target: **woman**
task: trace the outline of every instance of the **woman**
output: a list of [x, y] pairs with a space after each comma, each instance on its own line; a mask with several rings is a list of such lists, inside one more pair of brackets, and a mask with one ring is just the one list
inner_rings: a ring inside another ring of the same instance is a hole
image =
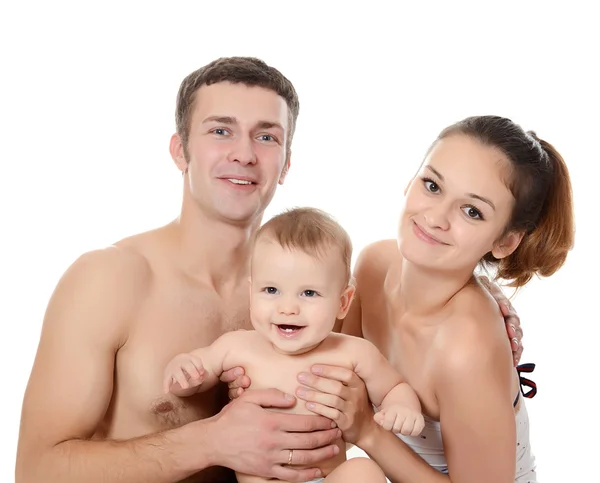
[[534, 459], [529, 446], [528, 418], [503, 321], [497, 304], [473, 274], [478, 265], [496, 268], [498, 277], [518, 288], [524, 286], [535, 273], [547, 277], [561, 268], [572, 245], [574, 234], [571, 187], [565, 162], [551, 145], [507, 119], [493, 116], [470, 117], [443, 130], [428, 152], [417, 176], [407, 186], [397, 239], [378, 242], [364, 249], [355, 266], [357, 294], [342, 331], [371, 340], [417, 391], [427, 423], [424, 431], [416, 438], [397, 436], [373, 423], [373, 411], [366, 398], [363, 383], [352, 373], [341, 368], [317, 367], [300, 377], [300, 382], [316, 390], [300, 396], [314, 412], [335, 419], [348, 442], [356, 444], [381, 466], [390, 481], [407, 483], [530, 482], [536, 480]]

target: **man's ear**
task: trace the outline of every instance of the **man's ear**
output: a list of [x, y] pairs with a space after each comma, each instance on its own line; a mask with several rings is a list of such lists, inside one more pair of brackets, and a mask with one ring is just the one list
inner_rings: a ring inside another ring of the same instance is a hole
[[291, 166], [291, 151], [290, 151], [280, 176], [278, 183], [282, 186]]
[[188, 167], [188, 163], [185, 157], [183, 146], [180, 136], [176, 133], [172, 135], [170, 142], [169, 149], [171, 156], [175, 163], [178, 169], [183, 173], [187, 172]]
[[495, 243], [492, 249], [492, 255], [497, 259], [501, 259], [506, 257], [510, 255], [514, 252], [521, 242], [525, 232], [512, 231], [502, 237], [499, 241]]

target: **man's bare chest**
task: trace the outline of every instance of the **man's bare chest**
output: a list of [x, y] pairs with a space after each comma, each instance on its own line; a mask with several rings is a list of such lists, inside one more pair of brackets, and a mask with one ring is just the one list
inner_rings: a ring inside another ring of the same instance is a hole
[[179, 398], [163, 392], [162, 383], [165, 366], [175, 355], [209, 345], [223, 333], [239, 328], [250, 326], [247, 301], [243, 299], [226, 303], [215, 296], [199, 292], [195, 297], [169, 292], [158, 294], [141, 308], [137, 320], [132, 321], [130, 333], [125, 345], [118, 351], [116, 365], [117, 403], [120, 407], [129, 409], [121, 412], [139, 416], [141, 422], [157, 430], [175, 427], [216, 414], [226, 402], [226, 387], [219, 385], [215, 389], [186, 398]]

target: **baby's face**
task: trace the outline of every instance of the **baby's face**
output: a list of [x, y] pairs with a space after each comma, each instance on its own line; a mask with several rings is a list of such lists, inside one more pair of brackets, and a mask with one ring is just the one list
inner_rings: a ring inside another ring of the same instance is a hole
[[310, 351], [323, 341], [331, 333], [337, 318], [343, 318], [348, 309], [353, 290], [348, 285], [344, 265], [339, 251], [334, 248], [327, 249], [319, 259], [299, 250], [290, 250], [265, 237], [257, 241], [252, 259], [251, 296], [251, 318], [253, 327], [269, 340], [277, 351], [288, 354], [299, 354]]

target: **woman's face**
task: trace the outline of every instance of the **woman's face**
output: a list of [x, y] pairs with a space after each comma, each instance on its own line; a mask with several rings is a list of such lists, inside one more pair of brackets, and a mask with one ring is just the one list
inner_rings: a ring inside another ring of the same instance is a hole
[[404, 258], [418, 265], [445, 271], [472, 271], [484, 255], [491, 251], [498, 259], [508, 255], [518, 246], [521, 236], [515, 233], [504, 234], [510, 219], [515, 200], [507, 185], [510, 169], [510, 162], [500, 150], [483, 144], [472, 137], [456, 133], [437, 142], [423, 163], [419, 172], [407, 189], [399, 227], [399, 247]]

